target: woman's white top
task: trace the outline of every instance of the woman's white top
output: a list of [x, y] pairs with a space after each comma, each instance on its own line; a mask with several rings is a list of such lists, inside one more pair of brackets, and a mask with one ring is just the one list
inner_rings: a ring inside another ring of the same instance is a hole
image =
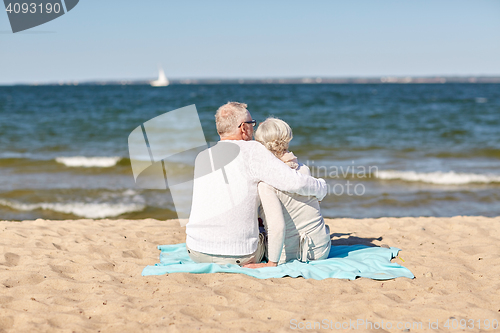
[[[261, 201], [259, 213], [263, 219], [268, 235], [268, 260], [281, 264], [291, 260], [298, 259], [303, 261], [327, 258], [330, 250], [330, 239], [329, 228], [325, 224], [320, 211], [319, 202], [316, 197], [303, 195], [280, 191], [265, 183], [259, 183], [258, 190]], [[287, 153], [281, 159], [291, 167], [295, 167], [297, 171], [304, 175], [310, 175], [310, 170], [306, 165], [300, 164], [292, 153]], [[306, 243], [301, 245], [301, 241]], [[308, 252], [303, 253], [303, 249]]]

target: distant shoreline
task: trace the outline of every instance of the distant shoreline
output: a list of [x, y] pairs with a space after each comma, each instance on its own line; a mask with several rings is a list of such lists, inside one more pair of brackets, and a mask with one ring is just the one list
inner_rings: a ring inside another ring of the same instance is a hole
[[[436, 84], [455, 83], [478, 84], [496, 84], [500, 83], [500, 76], [434, 76], [422, 77], [400, 76], [384, 76], [380, 77], [348, 77], [342, 78], [320, 77], [284, 78], [242, 78], [238, 79], [232, 78], [215, 78], [193, 79], [169, 79], [171, 85], [203, 85], [208, 84], [212, 85], [223, 84]], [[77, 81], [41, 82], [6, 84], [0, 84], [0, 86], [62, 86], [93, 85], [97, 86], [104, 85], [149, 85], [152, 80], [127, 80]]]

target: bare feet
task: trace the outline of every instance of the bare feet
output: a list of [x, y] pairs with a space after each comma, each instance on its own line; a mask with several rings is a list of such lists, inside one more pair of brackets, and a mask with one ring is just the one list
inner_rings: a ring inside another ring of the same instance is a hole
[[277, 265], [277, 263], [275, 262], [269, 262], [267, 263], [261, 263], [257, 264], [255, 263], [251, 264], [247, 264], [242, 267], [246, 268], [251, 268], [253, 269], [265, 267], [276, 267]]

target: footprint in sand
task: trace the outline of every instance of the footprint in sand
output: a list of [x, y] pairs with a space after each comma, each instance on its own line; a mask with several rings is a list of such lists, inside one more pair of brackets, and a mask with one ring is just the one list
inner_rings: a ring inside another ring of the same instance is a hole
[[4, 254], [5, 261], [6, 262], [2, 264], [10, 267], [19, 265], [18, 264], [20, 259], [20, 256], [14, 253], [13, 253], [8, 252]]
[[122, 253], [122, 257], [126, 258], [127, 257], [135, 258], [138, 259], [142, 259], [143, 257], [142, 253], [138, 252], [140, 251], [133, 250], [129, 250], [127, 251], [123, 251]]

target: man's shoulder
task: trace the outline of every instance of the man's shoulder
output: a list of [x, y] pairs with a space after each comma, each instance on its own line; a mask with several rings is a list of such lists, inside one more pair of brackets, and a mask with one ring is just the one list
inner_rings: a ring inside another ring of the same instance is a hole
[[237, 140], [233, 141], [229, 141], [236, 144], [240, 147], [242, 151], [248, 152], [253, 151], [251, 152], [258, 151], [268, 151], [262, 144], [257, 141], [253, 140], [248, 141], [242, 140]]
[[249, 147], [265, 147], [262, 144], [255, 140], [251, 140], [247, 141], [243, 140], [240, 140], [236, 141], [232, 141], [235, 142], [242, 146]]

